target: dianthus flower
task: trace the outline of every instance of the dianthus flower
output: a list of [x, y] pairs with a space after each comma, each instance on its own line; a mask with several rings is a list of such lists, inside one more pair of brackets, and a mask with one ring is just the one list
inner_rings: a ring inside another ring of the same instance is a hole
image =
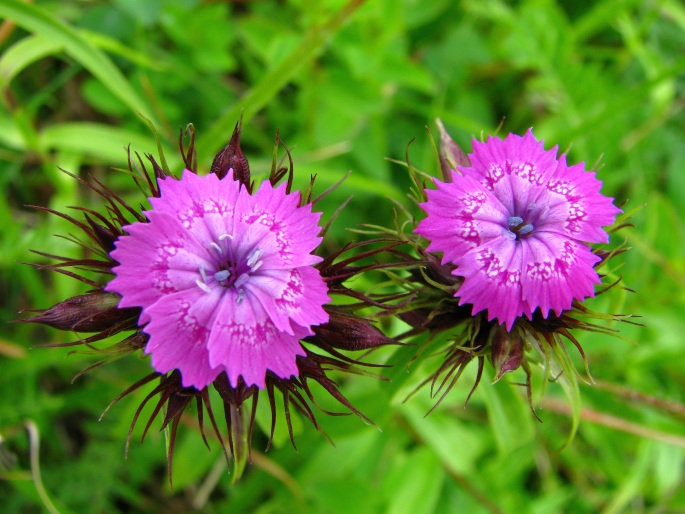
[[151, 198], [152, 210], [144, 212], [149, 222], [138, 222], [123, 228], [129, 234], [119, 238], [111, 255], [120, 264], [112, 269], [117, 276], [104, 290], [121, 294], [120, 308], [142, 307], [140, 321], [149, 337], [145, 352], [152, 355], [152, 365], [160, 374], [179, 369], [183, 386], [201, 389], [212, 382], [221, 371], [227, 373], [231, 386], [237, 387], [240, 376], [246, 385], [264, 388], [267, 369], [283, 379], [298, 374], [296, 356], [306, 354], [298, 341], [313, 334], [312, 326], [327, 322], [328, 315], [321, 306], [329, 301], [326, 284], [312, 265], [323, 260], [311, 253], [320, 242], [318, 221], [320, 214], [312, 213], [311, 204], [300, 206], [300, 192], [285, 194], [286, 184], [274, 187], [266, 180], [253, 195], [233, 177], [232, 169], [221, 181], [215, 173], [201, 177], [186, 169], [179, 180], [169, 178], [159, 181], [160, 196]]
[[[609, 250], [604, 244], [610, 235], [626, 225], [630, 212], [615, 220], [618, 210], [607, 197], [600, 194], [601, 182], [581, 164], [568, 166], [563, 155], [557, 158], [556, 147], [547, 151], [529, 130], [524, 136], [510, 134], [503, 140], [491, 136], [485, 143], [474, 141], [472, 153], [467, 156], [449, 135], [438, 119], [440, 135], [439, 162], [443, 180], [428, 181], [408, 163], [414, 200], [428, 214], [417, 226], [410, 212], [408, 223], [398, 224], [397, 237], [410, 245], [408, 252], [393, 251], [405, 272], [393, 278], [410, 295], [399, 311], [388, 311], [410, 327], [396, 339], [413, 342], [398, 351], [398, 358], [422, 370], [436, 355], [442, 357], [414, 391], [428, 385], [436, 408], [459, 381], [470, 364], [476, 363], [475, 377], [466, 403], [479, 385], [488, 361], [493, 365], [495, 382], [519, 369], [526, 377], [515, 382], [526, 387], [530, 408], [536, 416], [532, 374], [542, 371], [540, 394], [544, 394], [546, 382], [553, 381], [561, 385], [571, 401], [573, 416], [572, 436], [579, 422], [580, 404], [579, 373], [566, 348], [568, 342], [577, 349], [588, 371], [588, 363], [575, 331], [581, 330], [617, 336], [616, 327], [606, 325], [606, 321], [632, 323], [630, 315], [594, 312], [583, 303], [584, 298], [605, 293], [621, 283], [608, 263], [628, 249], [620, 244]], [[409, 234], [403, 228], [415, 226]], [[434, 183], [438, 189], [426, 188]]]
[[[277, 418], [276, 395], [280, 393], [291, 442], [295, 445], [291, 418], [294, 409], [323, 433], [311, 407], [316, 404], [310, 384], [315, 382], [350, 412], [372, 423], [351, 404], [328, 374], [331, 370], [376, 376], [358, 367], [374, 365], [352, 359], [342, 352], [368, 350], [395, 343], [356, 311], [373, 306], [382, 307], [393, 298], [369, 297], [346, 287], [345, 281], [380, 265], [359, 263], [382, 252], [388, 245], [386, 240], [358, 242], [321, 256], [314, 255], [330, 223], [322, 229], [312, 208], [328, 191], [312, 199], [313, 177], [307, 193], [291, 192], [293, 171], [289, 152], [289, 168], [278, 165], [275, 159], [270, 173], [255, 192], [248, 162], [240, 147], [240, 123], [227, 146], [215, 156], [209, 176], [198, 176], [193, 127], [188, 127], [189, 143], [180, 147], [185, 169], [179, 178], [149, 155], [150, 173], [140, 156], [129, 156], [129, 172], [152, 206], [142, 213], [94, 177], [90, 182], [74, 177], [104, 200], [106, 214], [90, 208], [74, 208], [83, 215], [83, 220], [49, 208], [35, 207], [66, 219], [81, 235], [68, 237], [86, 252], [77, 258], [35, 252], [57, 263], [35, 265], [70, 276], [90, 286], [88, 292], [65, 300], [22, 321], [43, 324], [60, 330], [93, 333], [75, 341], [42, 346], [84, 346], [107, 357], [78, 374], [140, 350], [151, 356], [153, 370], [118, 395], [104, 413], [123, 398], [154, 381], [159, 381], [135, 411], [127, 442], [146, 404], [155, 404], [143, 431], [143, 439], [155, 419], [162, 413], [162, 429], [169, 427], [168, 462], [170, 480], [177, 430], [186, 411], [193, 408], [203, 439], [206, 416], [228, 459], [233, 456], [234, 480], [241, 474], [248, 459], [260, 392], [266, 395], [272, 418], [269, 446], [273, 437]], [[211, 403], [210, 386], [218, 393], [226, 425], [226, 433], [220, 428]], [[343, 295], [356, 301], [333, 305], [329, 298]], [[121, 339], [111, 344], [112, 335]]]
[[557, 147], [544, 151], [543, 141], [538, 141], [530, 130], [523, 136], [510, 134], [503, 140], [491, 136], [485, 143], [473, 140], [473, 153], [468, 155], [469, 164], [450, 171], [450, 182], [434, 181], [438, 189], [426, 191], [428, 200], [420, 205], [428, 215], [414, 231], [430, 240], [427, 251], [442, 252], [442, 263], [456, 265], [453, 274], [464, 279], [456, 294], [460, 305], [471, 304], [473, 314], [487, 309], [489, 320], [496, 319], [510, 330], [517, 318], [524, 315], [530, 319], [538, 308], [546, 319], [551, 309], [557, 316], [570, 308], [574, 299], [581, 300], [594, 295], [594, 285], [601, 281], [593, 266], [601, 260], [586, 243], [608, 243], [608, 235], [601, 227], [612, 224], [619, 210], [610, 199], [600, 193], [601, 183], [592, 172], [585, 171], [583, 163], [569, 166], [563, 154], [557, 159]]

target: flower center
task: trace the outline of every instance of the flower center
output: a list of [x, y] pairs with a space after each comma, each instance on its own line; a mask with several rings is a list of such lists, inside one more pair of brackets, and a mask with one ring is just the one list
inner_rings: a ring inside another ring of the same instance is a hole
[[534, 202], [528, 205], [522, 216], [512, 216], [508, 217], [507, 222], [508, 227], [504, 237], [514, 240], [520, 240], [529, 236], [534, 231], [535, 227], [545, 220], [549, 213], [549, 207], [545, 206], [540, 209]]
[[534, 229], [534, 225], [531, 223], [527, 223], [522, 217], [516, 216], [512, 216], [508, 218], [508, 224], [509, 230], [514, 236], [516, 240], [520, 240], [521, 238], [531, 233]]
[[242, 259], [235, 259], [233, 248], [230, 242], [233, 238], [228, 233], [219, 237], [219, 242], [210, 242], [211, 252], [216, 257], [216, 270], [212, 273], [203, 267], [198, 268], [202, 280], [195, 280], [198, 287], [209, 294], [213, 291], [209, 284], [216, 283], [225, 288], [233, 288], [238, 292], [237, 303], [241, 303], [245, 296], [244, 286], [249, 280], [253, 273], [260, 269], [263, 264], [261, 258], [263, 253], [259, 248], [255, 248]]

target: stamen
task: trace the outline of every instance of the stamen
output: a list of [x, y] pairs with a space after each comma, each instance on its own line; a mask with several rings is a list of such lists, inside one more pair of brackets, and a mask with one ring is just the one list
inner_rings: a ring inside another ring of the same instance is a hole
[[202, 265], [199, 269], [200, 274], [204, 283], [208, 282], [207, 281], [207, 277], [205, 268]]
[[539, 215], [539, 220], [542, 221], [546, 219], [549, 214], [550, 210], [549, 206], [547, 204], [542, 210]]
[[230, 276], [230, 271], [228, 270], [220, 270], [214, 274], [214, 278], [219, 282], [222, 282], [227, 280]]
[[534, 203], [528, 204], [527, 211], [531, 211], [537, 208], [537, 205]]
[[506, 239], [512, 240], [516, 240], [517, 237], [515, 233], [509, 230], [505, 230], [502, 234]]
[[522, 224], [524, 222], [523, 218], [516, 216], [512, 216], [508, 218], [508, 225], [511, 227], [515, 227]]
[[219, 236], [219, 240], [222, 241], [223, 241], [227, 239], [233, 240], [233, 236], [229, 234], [223, 234]]
[[221, 247], [216, 243], [211, 241], [210, 246], [213, 248], [221, 255], [223, 256], [223, 251]]
[[519, 235], [522, 236], [527, 234], [533, 231], [534, 230], [534, 226], [531, 224], [527, 224], [519, 229]]
[[255, 264], [255, 265], [251, 267], [251, 272], [254, 272], [261, 268], [262, 264], [263, 266], [263, 261], [260, 261]]
[[245, 293], [244, 289], [239, 289], [238, 294], [238, 296], [236, 300], [236, 303], [239, 304], [243, 302], [245, 298]]
[[201, 280], [196, 280], [196, 285], [205, 292], [207, 293], [211, 293], [212, 291], [210, 287], [205, 283], [200, 281]]
[[249, 274], [247, 273], [243, 273], [238, 277], [234, 283], [234, 287], [239, 290], [249, 279]]
[[247, 264], [251, 269], [253, 266], [259, 259], [263, 253], [260, 249], [257, 249], [248, 257]]

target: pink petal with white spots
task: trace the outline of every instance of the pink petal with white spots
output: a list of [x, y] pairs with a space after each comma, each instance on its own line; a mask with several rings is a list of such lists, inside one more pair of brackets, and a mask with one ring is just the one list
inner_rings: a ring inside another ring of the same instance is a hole
[[530, 130], [523, 136], [509, 134], [505, 140], [490, 136], [485, 144], [474, 139], [473, 143], [473, 153], [468, 155], [472, 166], [465, 168], [459, 168], [459, 171], [478, 180], [499, 199], [509, 212], [513, 212], [519, 207], [526, 204], [531, 190], [545, 183], [557, 167], [557, 146], [545, 152], [542, 141], [537, 141]]
[[559, 168], [544, 187], [540, 189], [537, 196], [533, 201], [540, 205], [545, 205], [549, 207], [549, 215], [538, 228], [589, 243], [608, 243], [608, 234], [601, 228], [612, 224], [617, 214], [622, 211], [612, 204], [613, 199], [605, 196], [600, 193], [602, 182], [595, 178], [595, 173], [584, 171], [583, 163], [569, 167], [565, 166], [565, 155], [561, 155]]
[[213, 324], [207, 345], [210, 365], [225, 367], [231, 385], [235, 387], [241, 375], [248, 386], [254, 384], [263, 389], [267, 369], [284, 379], [297, 374], [296, 355], [304, 355], [304, 351], [299, 343], [299, 339], [308, 335], [305, 329], [295, 326], [292, 335], [277, 329], [260, 303], [251, 292], [247, 292], [243, 301], [239, 302], [232, 299], [222, 302]]
[[303, 267], [292, 270], [267, 270], [261, 273], [252, 280], [249, 285], [250, 291], [260, 303], [277, 329], [293, 335], [292, 324], [298, 325], [306, 330], [308, 335], [313, 335], [310, 326], [322, 324], [328, 320], [328, 315], [321, 305], [330, 302], [325, 283], [321, 278], [317, 269], [309, 267]]
[[[196, 287], [195, 282], [199, 277], [198, 268], [208, 265], [208, 255], [204, 247], [198, 245], [179, 224], [176, 218], [163, 213], [150, 212], [146, 214], [153, 220], [156, 231], [154, 238], [149, 236], [150, 223], [135, 223], [126, 227], [129, 237], [119, 238], [116, 243], [116, 249], [110, 254], [116, 261], [129, 263], [125, 266], [119, 266], [115, 268], [117, 276], [107, 284], [105, 291], [121, 293], [120, 307], [148, 307], [164, 296]], [[146, 323], [151, 319], [144, 311], [140, 318], [141, 323]]]
[[300, 201], [300, 192], [289, 195], [285, 195], [285, 183], [274, 189], [266, 180], [252, 196], [241, 195], [236, 205], [237, 236], [243, 238], [245, 246], [252, 244], [247, 242], [257, 238], [252, 234], [252, 230], [266, 231], [271, 235], [257, 245], [264, 245], [265, 265], [272, 269], [283, 269], [315, 264], [323, 259], [310, 254], [321, 241], [318, 224], [320, 213], [312, 213], [310, 204], [298, 208]]
[[544, 318], [552, 309], [559, 316], [563, 310], [570, 310], [573, 299], [583, 300], [584, 298], [594, 296], [594, 285], [602, 282], [593, 266], [601, 259], [592, 253], [588, 245], [558, 236], [532, 237], [522, 242], [523, 267], [521, 278], [523, 289], [523, 298], [532, 308], [539, 307]]
[[199, 290], [190, 292], [180, 293], [165, 297], [146, 311], [152, 320], [143, 330], [151, 336], [144, 351], [152, 356], [152, 365], [158, 372], [165, 373], [177, 369], [181, 372], [183, 386], [201, 389], [212, 382], [220, 372], [225, 369], [221, 366], [212, 366], [209, 361], [209, 355], [206, 344], [210, 333], [209, 329], [216, 315], [215, 311], [222, 293], [218, 289], [211, 295]]
[[501, 323], [506, 323], [507, 329], [510, 330], [516, 318], [522, 315], [530, 315], [531, 311], [527, 304], [523, 303], [521, 281], [522, 256], [518, 242], [502, 237], [490, 241], [464, 255], [458, 262], [458, 267], [453, 273], [466, 279], [456, 295], [460, 298], [459, 304], [473, 304], [473, 314], [487, 309], [489, 321], [495, 318]]
[[430, 216], [421, 221], [414, 232], [431, 240], [428, 251], [443, 251], [443, 262], [454, 261], [470, 250], [495, 237], [499, 237], [503, 233], [502, 224], [506, 225], [507, 217], [505, 209], [489, 191], [478, 191], [479, 183], [470, 177], [462, 177], [453, 172], [454, 182], [445, 183], [435, 180], [438, 190], [427, 190], [428, 201], [420, 205]]

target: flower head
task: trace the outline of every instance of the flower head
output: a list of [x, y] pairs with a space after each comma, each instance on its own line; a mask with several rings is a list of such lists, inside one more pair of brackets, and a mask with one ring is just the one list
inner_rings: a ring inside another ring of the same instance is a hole
[[574, 299], [580, 300], [594, 295], [594, 285], [601, 281], [593, 266], [601, 260], [586, 243], [607, 243], [609, 237], [602, 227], [612, 224], [619, 209], [614, 206], [611, 199], [600, 193], [601, 183], [593, 173], [585, 171], [583, 163], [569, 166], [563, 154], [557, 159], [557, 147], [545, 151], [542, 141], [537, 140], [530, 130], [523, 136], [510, 134], [503, 140], [492, 136], [484, 143], [473, 140], [473, 152], [468, 156], [471, 166], [461, 166], [451, 172], [451, 182], [435, 181], [437, 189], [426, 191], [428, 200], [420, 205], [429, 215], [416, 227], [416, 232], [430, 240], [427, 250], [443, 252], [442, 262], [457, 265], [453, 273], [465, 280], [456, 293], [460, 305], [471, 304], [473, 314], [488, 309], [488, 320], [496, 319], [510, 330], [518, 317], [524, 315], [531, 319], [537, 308], [546, 319], [551, 309], [558, 315], [571, 308]]
[[232, 386], [236, 388], [241, 375], [246, 385], [264, 388], [267, 369], [284, 379], [297, 374], [296, 356], [305, 354], [298, 340], [313, 334], [312, 327], [329, 320], [321, 305], [328, 302], [327, 286], [313, 265], [323, 259], [310, 254], [319, 244], [318, 214], [312, 213], [311, 204], [300, 207], [300, 193], [286, 194], [284, 184], [275, 188], [266, 180], [252, 196], [231, 174], [222, 180], [214, 173], [201, 177], [186, 169], [179, 181], [171, 178], [159, 181], [160, 197], [150, 199], [153, 209], [144, 213], [150, 222], [136, 223], [123, 229], [129, 234], [118, 239], [112, 257], [120, 264], [113, 269], [117, 276], [105, 289], [121, 295], [120, 307], [142, 307], [141, 322], [150, 338], [145, 351], [152, 355], [152, 366], [162, 374], [177, 369], [181, 372], [183, 386], [201, 389], [212, 382], [222, 372], [226, 372]]
[[[170, 481], [177, 430], [187, 411], [193, 409], [203, 440], [207, 418], [227, 457], [232, 456], [235, 480], [242, 474], [249, 456], [258, 398], [266, 396], [271, 414], [271, 444], [277, 417], [277, 395], [281, 396], [291, 442], [295, 444], [291, 417], [296, 411], [323, 433], [311, 406], [317, 406], [311, 384], [315, 382], [348, 411], [373, 424], [350, 403], [327, 373], [334, 371], [377, 376], [361, 368], [375, 365], [350, 358], [342, 352], [367, 350], [394, 343], [357, 311], [372, 306], [383, 308], [393, 297], [369, 297], [346, 287], [345, 281], [383, 265], [360, 263], [388, 248], [385, 240], [352, 243], [322, 257], [312, 255], [331, 222], [319, 229], [319, 215], [311, 209], [328, 191], [312, 199], [314, 178], [304, 194], [292, 193], [293, 165], [287, 147], [289, 166], [278, 165], [275, 156], [268, 179], [255, 188], [248, 162], [240, 148], [240, 121], [228, 145], [214, 157], [210, 176], [198, 177], [193, 126], [187, 127], [188, 145], [179, 139], [185, 169], [179, 180], [172, 174], [161, 154], [162, 167], [148, 154], [150, 172], [138, 154], [129, 155], [129, 174], [151, 203], [152, 209], [142, 213], [94, 177], [88, 182], [66, 172], [99, 196], [106, 206], [106, 215], [90, 208], [76, 208], [83, 220], [49, 208], [35, 207], [68, 220], [80, 235], [68, 238], [87, 252], [74, 258], [35, 252], [57, 263], [34, 265], [80, 280], [90, 290], [44, 310], [32, 310], [33, 315], [22, 322], [41, 323], [64, 331], [95, 332], [75, 341], [41, 346], [82, 346], [105, 356], [79, 374], [141, 350], [150, 355], [154, 371], [139, 379], [115, 398], [105, 412], [130, 394], [158, 382], [137, 408], [128, 434], [127, 449], [136, 424], [148, 403], [155, 405], [143, 431], [143, 437], [162, 412], [162, 428], [169, 428], [168, 461]], [[226, 430], [220, 429], [210, 395], [212, 386], [220, 399]], [[353, 298], [340, 306], [329, 305], [329, 296]], [[365, 249], [383, 242], [384, 248]]]

